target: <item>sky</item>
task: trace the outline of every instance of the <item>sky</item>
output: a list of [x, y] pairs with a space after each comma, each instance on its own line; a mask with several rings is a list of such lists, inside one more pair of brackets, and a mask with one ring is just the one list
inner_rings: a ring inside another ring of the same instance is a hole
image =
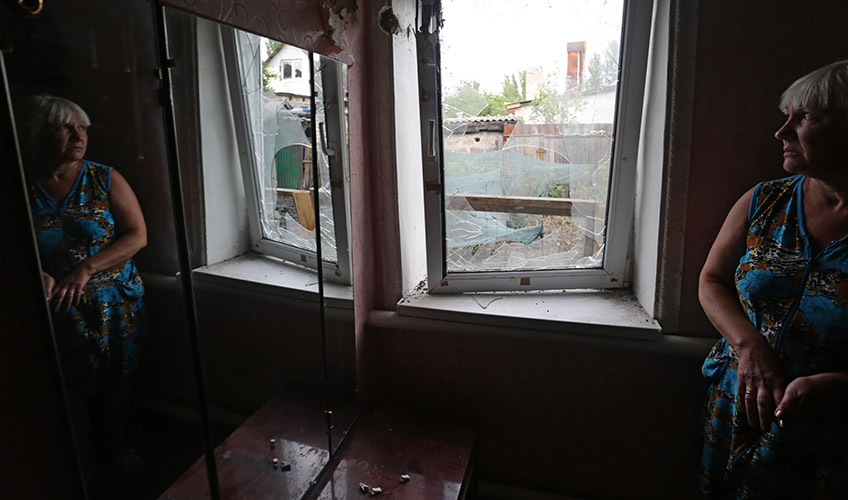
[[540, 65], [548, 75], [559, 65], [564, 79], [567, 57], [566, 47], [568, 42], [586, 41], [586, 64], [594, 54], [606, 48], [610, 40], [617, 40], [620, 36], [623, 0], [442, 0], [444, 24], [441, 37], [442, 77], [444, 89], [452, 88], [461, 80], [478, 80], [485, 91], [500, 92], [503, 76]]

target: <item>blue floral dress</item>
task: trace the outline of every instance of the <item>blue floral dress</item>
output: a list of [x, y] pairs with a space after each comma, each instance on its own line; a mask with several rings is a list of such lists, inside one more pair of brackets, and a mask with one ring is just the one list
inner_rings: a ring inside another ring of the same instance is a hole
[[[76, 391], [92, 393], [96, 390], [97, 372], [102, 368], [119, 367], [127, 374], [137, 367], [139, 342], [147, 336], [146, 316], [142, 297], [145, 290], [134, 262], [130, 259], [114, 267], [94, 274], [86, 285], [78, 306], [72, 305], [69, 312], [62, 311], [53, 313], [54, 327], [65, 383]], [[50, 197], [32, 176], [28, 177], [30, 202], [42, 269], [58, 281], [68, 274], [76, 265], [110, 245], [117, 237], [114, 218], [110, 209], [109, 192], [112, 168], [85, 160], [73, 188], [61, 204]]]
[[[787, 384], [795, 378], [826, 372], [848, 372], [848, 237], [835, 241], [816, 253], [805, 229], [802, 194], [803, 175], [759, 184], [755, 189], [750, 206], [746, 253], [741, 257], [734, 277], [743, 310], [777, 354]], [[814, 425], [792, 425], [782, 429], [775, 424], [766, 432], [755, 431], [749, 425], [737, 397], [737, 353], [721, 338], [704, 362], [702, 372], [712, 383], [705, 413], [701, 487], [707, 498], [848, 498], [848, 406], [834, 402], [826, 416]]]

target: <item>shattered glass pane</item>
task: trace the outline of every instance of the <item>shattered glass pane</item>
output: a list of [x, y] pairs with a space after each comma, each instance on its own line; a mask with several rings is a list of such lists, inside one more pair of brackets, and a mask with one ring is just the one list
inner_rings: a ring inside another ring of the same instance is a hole
[[444, 25], [440, 31], [444, 161], [445, 227], [448, 272], [460, 272], [598, 268], [602, 265], [605, 238], [606, 212], [619, 68], [619, 52], [623, 0], [443, 0]]
[[[253, 163], [259, 202], [260, 222], [263, 238], [313, 252], [316, 250], [313, 196], [313, 156], [317, 156], [320, 184], [318, 188], [323, 261], [337, 262], [334, 225], [330, 189], [327, 156], [324, 151], [313, 153], [311, 137], [311, 109], [309, 79], [291, 78], [291, 68], [309, 67], [309, 53], [296, 47], [277, 43], [243, 31], [236, 31], [239, 61], [241, 66], [242, 86], [254, 155]], [[324, 122], [320, 75], [316, 74], [316, 121], [319, 125]], [[283, 76], [275, 72], [275, 68], [283, 68]], [[287, 61], [279, 62], [283, 56]]]

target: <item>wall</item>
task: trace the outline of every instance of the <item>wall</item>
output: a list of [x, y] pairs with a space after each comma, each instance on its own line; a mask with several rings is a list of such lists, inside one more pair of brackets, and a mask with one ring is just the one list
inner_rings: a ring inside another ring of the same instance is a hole
[[197, 26], [198, 92], [201, 154], [203, 173], [197, 172], [190, 178], [201, 178], [204, 195], [204, 205], [201, 218], [205, 221], [205, 238], [206, 264], [213, 264], [239, 255], [249, 250], [248, 224], [244, 185], [241, 170], [241, 163], [235, 138], [235, 128], [229, 89], [223, 77], [226, 73], [220, 30], [214, 23], [199, 22]]
[[509, 339], [481, 326], [473, 333], [453, 333], [470, 329], [439, 322], [422, 320], [414, 329], [400, 330], [371, 326], [367, 331], [369, 349], [364, 358], [374, 372], [367, 390], [381, 394], [378, 398], [470, 418], [479, 424], [477, 479], [586, 498], [608, 498], [683, 499], [696, 497], [696, 451], [698, 423], [706, 386], [698, 371], [705, 352], [689, 349], [685, 354], [666, 352], [647, 346], [638, 350], [623, 347], [582, 345], [566, 337], [556, 341], [538, 339], [533, 331], [513, 332]]

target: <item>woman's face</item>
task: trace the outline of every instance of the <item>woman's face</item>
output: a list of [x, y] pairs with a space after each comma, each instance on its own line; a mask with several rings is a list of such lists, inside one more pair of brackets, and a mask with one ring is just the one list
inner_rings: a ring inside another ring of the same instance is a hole
[[62, 164], [78, 161], [84, 157], [87, 147], [87, 126], [76, 112], [67, 123], [61, 124], [48, 125], [44, 130], [40, 146], [44, 155], [53, 163]]
[[775, 133], [775, 137], [783, 142], [784, 169], [790, 173], [818, 177], [831, 178], [836, 175], [848, 180], [848, 121], [843, 113], [835, 113], [809, 108], [790, 109], [786, 121], [780, 129]]

